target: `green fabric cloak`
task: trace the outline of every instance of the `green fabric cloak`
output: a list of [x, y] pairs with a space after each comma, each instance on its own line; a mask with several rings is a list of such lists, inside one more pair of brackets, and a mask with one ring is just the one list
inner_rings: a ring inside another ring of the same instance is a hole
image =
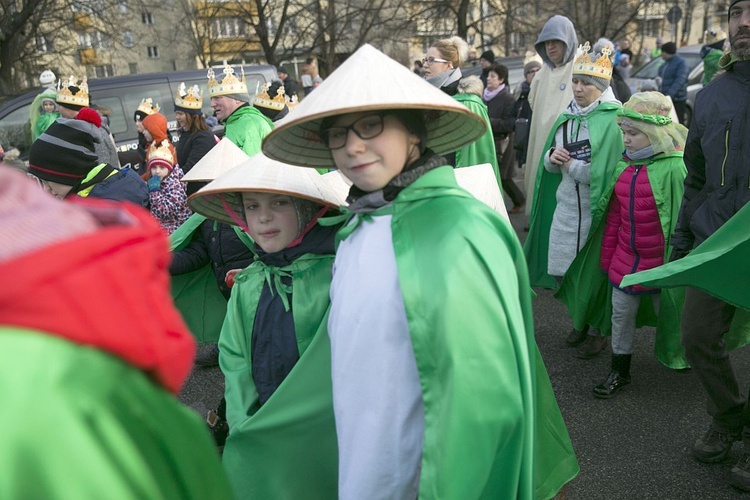
[[[547, 272], [548, 264], [549, 234], [556, 205], [556, 193], [562, 178], [562, 174], [548, 172], [544, 167], [544, 156], [543, 154], [537, 172], [530, 222], [529, 233], [523, 248], [528, 264], [531, 285], [552, 289], [558, 289], [556, 281]], [[604, 193], [605, 189], [610, 183], [610, 179], [622, 155], [624, 149], [621, 132], [615, 121], [616, 113], [622, 106], [611, 102], [604, 102], [587, 115], [592, 152], [590, 182], [590, 196], [592, 211]], [[557, 129], [567, 120], [581, 120], [580, 116], [564, 112], [557, 120], [553, 126], [542, 151], [547, 152], [552, 146]]]
[[750, 296], [747, 292], [750, 267], [747, 262], [750, 251], [750, 234], [747, 229], [750, 224], [750, 204], [746, 204], [718, 230], [684, 258], [653, 269], [623, 277], [623, 285], [640, 284], [665, 288], [688, 286], [700, 289], [739, 308], [736, 312], [729, 334], [725, 339], [728, 348], [733, 349], [750, 343]]
[[[337, 444], [332, 401], [330, 347], [326, 327], [330, 303], [329, 294], [333, 256], [306, 254], [285, 268], [276, 268], [257, 261], [236, 276], [220, 341], [220, 364], [226, 380], [227, 419], [231, 430], [223, 454], [223, 465], [237, 498], [260, 499], [316, 499], [325, 500], [337, 498], [338, 468]], [[263, 406], [259, 407], [258, 396], [252, 377], [251, 354], [251, 340], [256, 311], [264, 283], [268, 282], [273, 293], [285, 293], [279, 277], [291, 274], [293, 290], [291, 304], [300, 358], [288, 376]]]
[[[215, 277], [211, 265], [207, 265], [189, 273], [171, 276], [172, 294], [176, 308], [180, 311], [186, 324], [199, 343], [214, 343], [218, 341], [219, 336], [226, 312], [227, 302], [217, 286]], [[174, 232], [170, 236], [171, 251], [177, 251], [186, 247], [192, 239], [193, 234], [206, 219], [205, 216], [194, 214]], [[252, 250], [254, 242], [244, 233], [237, 231], [239, 238]]]
[[500, 176], [495, 144], [488, 114], [487, 107], [479, 97], [473, 94], [457, 94], [452, 97], [464, 105], [470, 110], [481, 117], [485, 122], [487, 127], [485, 133], [479, 139], [467, 146], [456, 151], [455, 164], [456, 168], [471, 166], [486, 163], [491, 163], [498, 185], [501, 186]]
[[[423, 393], [426, 421], [418, 498], [468, 499], [550, 498], [580, 471], [545, 368], [534, 339], [530, 289], [523, 254], [511, 224], [458, 186], [451, 167], [439, 167], [423, 175], [400, 193], [391, 205], [393, 244], [407, 319]], [[367, 224], [367, 217], [359, 216], [357, 223]], [[351, 232], [351, 227], [342, 228], [344, 234]]]
[[[231, 494], [214, 445], [203, 422], [190, 410], [180, 405], [173, 396], [150, 380], [143, 372], [115, 357], [91, 347], [81, 346], [42, 332], [3, 326], [0, 330], [0, 364], [4, 373], [0, 378], [0, 442], [0, 468], [3, 472], [0, 482], [0, 498], [57, 499], [89, 499], [93, 498], [130, 499], [228, 499]], [[44, 360], [43, 364], [29, 361]]]
[[241, 149], [250, 157], [261, 151], [261, 144], [264, 137], [269, 134], [274, 127], [272, 121], [266, 117], [252, 105], [246, 105], [235, 110], [227, 119], [225, 125], [225, 136]]
[[[665, 244], [664, 262], [668, 260], [670, 253], [669, 241], [675, 227], [684, 189], [683, 184], [686, 172], [683, 160], [683, 153], [679, 151], [638, 162], [620, 162], [596, 209], [588, 240], [574, 260], [564, 278], [560, 289], [555, 296], [567, 306], [575, 328], [580, 330], [587, 324], [600, 330], [603, 335], [611, 335], [611, 306], [612, 286], [600, 267], [601, 247], [608, 207], [618, 176], [631, 164], [648, 164], [648, 178], [655, 200]], [[689, 368], [681, 342], [680, 321], [685, 289], [661, 290], [658, 317], [655, 312], [649, 295], [642, 296], [636, 322], [637, 327], [648, 325], [657, 327], [654, 348], [656, 357], [667, 367], [675, 369]]]

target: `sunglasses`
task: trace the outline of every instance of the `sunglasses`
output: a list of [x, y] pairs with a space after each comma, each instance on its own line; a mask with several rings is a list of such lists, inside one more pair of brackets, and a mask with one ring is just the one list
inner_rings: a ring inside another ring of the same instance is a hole
[[431, 65], [436, 62], [442, 63], [446, 63], [450, 62], [444, 59], [443, 59], [432, 57], [426, 57], [422, 59], [422, 63]]
[[345, 146], [348, 138], [349, 131], [353, 131], [361, 140], [373, 139], [382, 133], [384, 129], [384, 114], [380, 113], [361, 117], [353, 123], [347, 126], [334, 126], [321, 131], [321, 137], [325, 145], [331, 150], [339, 149]]

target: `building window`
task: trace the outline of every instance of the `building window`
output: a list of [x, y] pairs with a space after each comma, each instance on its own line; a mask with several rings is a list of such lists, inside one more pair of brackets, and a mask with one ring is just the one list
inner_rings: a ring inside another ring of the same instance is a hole
[[97, 78], [102, 78], [114, 76], [114, 70], [112, 65], [106, 64], [108, 65], [99, 65], [95, 67], [95, 73]]
[[36, 37], [36, 48], [37, 52], [42, 53], [50, 53], [54, 52], [54, 46], [53, 37], [50, 35], [40, 35]]
[[92, 32], [90, 33], [78, 33], [79, 45], [80, 48], [94, 48], [102, 50], [110, 49], [111, 45], [111, 41], [109, 36], [101, 32]]
[[123, 33], [123, 45], [127, 48], [132, 48], [134, 45], [134, 36], [132, 32], [130, 31], [126, 31], [124, 32]]
[[159, 50], [157, 46], [149, 46], [147, 47], [148, 51], [148, 57], [151, 58], [158, 58], [159, 56]]
[[246, 36], [246, 24], [242, 19], [236, 18], [216, 18], [211, 21], [211, 36], [214, 38], [242, 38]]
[[130, 62], [132, 63], [129, 63], [129, 70], [130, 74], [138, 74], [138, 63], [134, 62]]
[[154, 24], [154, 20], [152, 14], [149, 12], [143, 12], [142, 15], [142, 20], [143, 24], [149, 25], [153, 25]]

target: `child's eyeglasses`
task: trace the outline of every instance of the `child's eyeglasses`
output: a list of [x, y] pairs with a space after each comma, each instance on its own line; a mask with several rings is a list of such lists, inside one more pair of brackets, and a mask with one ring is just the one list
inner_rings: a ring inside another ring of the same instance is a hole
[[330, 150], [334, 150], [339, 149], [345, 146], [348, 138], [348, 131], [353, 131], [360, 139], [365, 140], [375, 138], [383, 132], [384, 128], [383, 120], [384, 116], [381, 113], [364, 116], [357, 120], [353, 123], [347, 126], [335, 126], [321, 131], [321, 136], [323, 141]]
[[428, 64], [430, 65], [436, 62], [442, 63], [446, 63], [450, 62], [444, 59], [443, 59], [432, 57], [426, 57], [422, 59], [422, 63], [424, 64]]

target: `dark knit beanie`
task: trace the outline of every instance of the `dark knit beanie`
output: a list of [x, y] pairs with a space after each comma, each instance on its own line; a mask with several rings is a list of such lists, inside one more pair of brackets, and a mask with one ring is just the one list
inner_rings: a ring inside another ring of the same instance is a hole
[[29, 172], [40, 179], [65, 185], [74, 186], [78, 185], [92, 169], [100, 163], [93, 143], [101, 141], [98, 128], [95, 124], [85, 120], [86, 115], [80, 119], [70, 119], [60, 118], [51, 124], [43, 134], [32, 144], [29, 154]]
[[541, 69], [542, 66], [540, 62], [533, 60], [524, 65], [524, 76], [528, 75], [532, 70], [537, 69]]
[[663, 44], [661, 48], [663, 53], [670, 54], [672, 55], [676, 54], [677, 48], [675, 43], [673, 42], [668, 42]]
[[491, 63], [494, 63], [495, 59], [495, 55], [493, 51], [491, 50], [487, 50], [481, 54], [480, 59], [483, 59]]

